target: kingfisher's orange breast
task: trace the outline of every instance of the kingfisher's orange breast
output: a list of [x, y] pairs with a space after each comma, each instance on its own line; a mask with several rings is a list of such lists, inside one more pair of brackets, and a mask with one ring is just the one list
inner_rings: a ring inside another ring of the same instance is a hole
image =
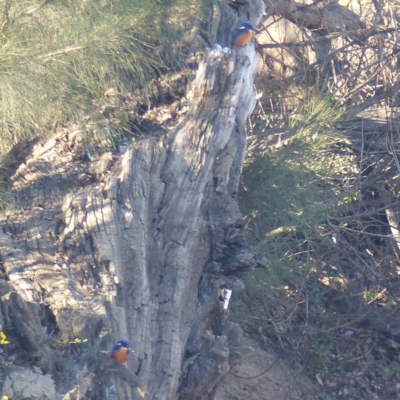
[[245, 45], [250, 42], [251, 39], [253, 34], [252, 35], [252, 31], [248, 30], [247, 32], [244, 32], [235, 39], [233, 43], [236, 46], [240, 47]]
[[118, 362], [122, 364], [126, 362], [128, 358], [128, 349], [121, 347], [120, 349], [112, 353], [112, 358], [117, 362]]

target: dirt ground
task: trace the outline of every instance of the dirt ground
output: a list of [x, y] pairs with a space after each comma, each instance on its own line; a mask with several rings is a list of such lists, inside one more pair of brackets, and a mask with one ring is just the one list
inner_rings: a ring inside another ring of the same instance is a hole
[[261, 348], [257, 342], [248, 337], [242, 337], [242, 348], [248, 351], [243, 351], [242, 364], [231, 370], [224, 382], [219, 385], [215, 398], [217, 400], [324, 400], [328, 400], [332, 398], [324, 392], [317, 382], [313, 382], [307, 378], [301, 365], [294, 365], [288, 366], [287, 361], [283, 360], [272, 351], [266, 351]]

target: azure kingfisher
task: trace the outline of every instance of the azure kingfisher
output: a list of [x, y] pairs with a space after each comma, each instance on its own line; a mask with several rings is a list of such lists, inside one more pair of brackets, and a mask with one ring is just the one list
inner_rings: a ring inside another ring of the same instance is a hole
[[244, 22], [240, 24], [240, 25], [232, 34], [232, 41], [231, 43], [235, 46], [240, 47], [244, 46], [248, 43], [249, 43], [251, 39], [253, 36], [253, 32], [257, 33], [257, 31], [251, 24], [247, 22]]
[[120, 340], [112, 349], [111, 353], [111, 357], [117, 362], [123, 364], [127, 361], [130, 349], [130, 345], [128, 341], [126, 340]]

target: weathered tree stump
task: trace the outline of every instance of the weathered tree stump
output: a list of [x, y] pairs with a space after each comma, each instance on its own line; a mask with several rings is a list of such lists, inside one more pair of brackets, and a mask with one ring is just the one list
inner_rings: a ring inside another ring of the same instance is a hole
[[[122, 155], [113, 156], [111, 171], [93, 172], [93, 167], [76, 164], [72, 150], [77, 136], [76, 132], [58, 136], [51, 146], [36, 146], [32, 154], [11, 179], [15, 202], [0, 218], [0, 249], [2, 270], [10, 288], [28, 304], [34, 304], [52, 314], [51, 318], [35, 316], [36, 344], [47, 348], [46, 365], [51, 369], [64, 356], [64, 366], [70, 379], [59, 383], [59, 391], [66, 393], [65, 398], [111, 398], [105, 381], [115, 380], [113, 399], [147, 398], [152, 399], [205, 399], [229, 370], [229, 345], [225, 335], [226, 328], [218, 297], [218, 287], [234, 282], [233, 273], [264, 264], [246, 243], [237, 201], [237, 189], [246, 147], [245, 121], [255, 105], [253, 85], [257, 64], [255, 47], [251, 44], [241, 49], [222, 50], [220, 46], [206, 51], [181, 108], [182, 116], [177, 126], [162, 139], [153, 137], [139, 140]], [[99, 351], [111, 348], [112, 342], [127, 337], [135, 352], [128, 362], [129, 374], [102, 364]], [[252, 0], [250, 4], [250, 22], [257, 26], [262, 11], [262, 1]], [[63, 336], [68, 344], [62, 351], [47, 344], [54, 335]], [[10, 319], [4, 322], [2, 329], [10, 331], [19, 327]], [[88, 339], [86, 343], [74, 343], [73, 338]], [[86, 373], [77, 380], [76, 373], [85, 369]], [[92, 183], [87, 174], [98, 180]], [[103, 381], [100, 389], [96, 385], [99, 380]]]

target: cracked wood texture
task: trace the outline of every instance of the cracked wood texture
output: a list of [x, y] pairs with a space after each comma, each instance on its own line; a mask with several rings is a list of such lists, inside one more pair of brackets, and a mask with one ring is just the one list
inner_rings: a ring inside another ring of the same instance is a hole
[[[245, 121], [255, 105], [253, 85], [257, 62], [254, 46], [225, 51], [215, 48], [205, 52], [186, 97], [186, 110], [177, 126], [162, 139], [151, 137], [137, 141], [122, 155], [118, 155], [111, 171], [105, 172], [102, 178], [94, 183], [85, 181], [72, 153], [67, 150], [79, 139], [80, 130], [64, 132], [44, 144], [36, 144], [31, 154], [10, 179], [15, 201], [1, 216], [0, 249], [2, 277], [0, 291], [2, 298], [0, 326], [13, 339], [12, 331], [18, 330], [11, 351], [18, 351], [19, 344], [26, 347], [27, 358], [55, 380], [58, 393], [65, 399], [129, 399], [144, 398], [161, 400], [213, 398], [213, 389], [228, 372], [232, 359], [229, 349], [237, 330], [226, 322], [218, 300], [218, 287], [229, 284], [234, 289], [242, 284], [233, 273], [264, 264], [246, 243], [236, 196], [246, 145]], [[104, 359], [104, 351], [121, 338], [128, 338], [134, 351], [128, 362], [129, 374]], [[252, 24], [257, 25], [262, 13], [262, 3], [254, 0], [249, 3]], [[75, 337], [86, 341], [73, 344]]]

